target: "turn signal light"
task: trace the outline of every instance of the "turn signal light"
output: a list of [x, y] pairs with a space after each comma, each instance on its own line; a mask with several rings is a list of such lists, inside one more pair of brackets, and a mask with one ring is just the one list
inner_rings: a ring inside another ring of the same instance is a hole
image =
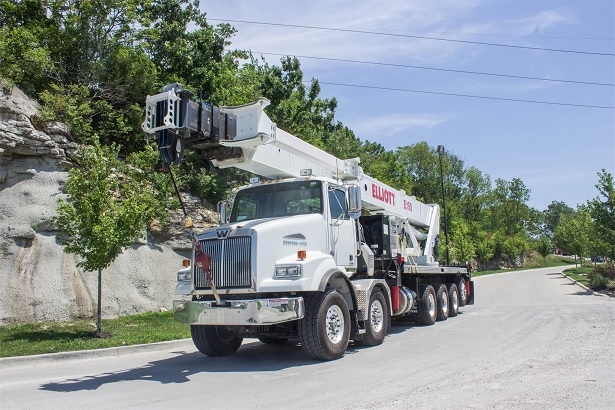
[[306, 251], [304, 250], [301, 250], [297, 251], [297, 258], [301, 260], [307, 259], [306, 258]]
[[189, 267], [190, 265], [190, 260], [188, 259], [184, 259], [182, 262], [183, 267]]

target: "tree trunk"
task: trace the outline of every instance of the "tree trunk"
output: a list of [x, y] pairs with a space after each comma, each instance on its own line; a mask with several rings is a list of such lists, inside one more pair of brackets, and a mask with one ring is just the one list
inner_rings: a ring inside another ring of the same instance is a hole
[[97, 333], [101, 333], [102, 329], [102, 312], [101, 305], [102, 299], [101, 295], [102, 289], [102, 269], [98, 269], [98, 296], [97, 317]]

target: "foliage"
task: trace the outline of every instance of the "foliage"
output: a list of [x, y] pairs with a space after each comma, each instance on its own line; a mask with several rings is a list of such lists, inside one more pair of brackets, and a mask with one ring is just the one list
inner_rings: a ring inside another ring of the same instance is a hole
[[594, 250], [596, 255], [608, 255], [613, 260], [615, 260], [615, 187], [612, 174], [603, 169], [598, 173], [599, 181], [596, 187], [602, 199], [598, 197], [588, 202], [589, 210], [594, 222], [595, 236], [594, 241], [597, 245]]
[[534, 247], [537, 252], [544, 258], [545, 263], [545, 267], [546, 267], [547, 261], [547, 256], [549, 256], [552, 252], [553, 248], [551, 242], [547, 236], [546, 235], [542, 235], [535, 243]]
[[117, 158], [118, 148], [114, 146], [103, 146], [96, 144], [92, 146], [82, 146], [79, 151], [80, 164], [69, 172], [69, 178], [66, 184], [67, 200], [59, 200], [57, 221], [64, 235], [63, 244], [67, 252], [79, 255], [83, 259], [77, 264], [88, 272], [106, 269], [121, 252], [143, 233], [145, 226], [155, 217], [156, 200], [149, 190], [143, 189], [141, 171], [131, 167]]
[[564, 215], [571, 216], [576, 212], [570, 207], [563, 202], [559, 201], [552, 201], [547, 207], [547, 208], [542, 214], [541, 229], [544, 235], [551, 237], [559, 224], [561, 220]]
[[459, 263], [470, 261], [475, 256], [475, 247], [470, 238], [470, 231], [469, 224], [464, 221], [460, 220], [454, 222], [451, 227], [453, 241], [452, 251], [451, 253], [453, 258]]
[[65, 187], [67, 195], [66, 201], [59, 200], [57, 211], [57, 221], [62, 234], [61, 240], [66, 252], [77, 254], [81, 259], [77, 265], [88, 271], [98, 271], [98, 293], [97, 330], [101, 333], [101, 306], [102, 270], [106, 269], [126, 247], [130, 246], [144, 231], [144, 229], [157, 214], [157, 200], [152, 192], [144, 188], [142, 171], [118, 159], [119, 148], [115, 146], [102, 146], [96, 143], [92, 146], [82, 146], [79, 150], [80, 164], [69, 172], [69, 178]]
[[555, 230], [554, 235], [554, 239], [556, 246], [566, 250], [571, 253], [581, 257], [588, 254], [592, 227], [592, 222], [587, 207], [581, 206], [574, 216], [563, 216], [561, 221]]
[[507, 235], [516, 235], [524, 230], [524, 224], [529, 214], [529, 208], [526, 204], [530, 197], [530, 191], [519, 178], [513, 178], [510, 182], [502, 179], [496, 179], [494, 188], [492, 192], [491, 199], [492, 203], [490, 208], [492, 227], [496, 228], [495, 223], [502, 223], [503, 232]]
[[502, 252], [505, 257], [512, 263], [513, 267], [517, 267], [517, 257], [523, 254], [529, 249], [529, 244], [526, 238], [523, 234], [519, 234], [507, 237], [502, 244]]
[[478, 237], [475, 243], [475, 256], [478, 264], [477, 269], [480, 270], [484, 269], [484, 265], [491, 259], [494, 257], [496, 244], [494, 240], [484, 231], [479, 233]]
[[601, 265], [596, 265], [588, 275], [590, 282], [590, 286], [593, 288], [606, 288], [610, 290], [615, 290], [615, 266], [612, 262]]

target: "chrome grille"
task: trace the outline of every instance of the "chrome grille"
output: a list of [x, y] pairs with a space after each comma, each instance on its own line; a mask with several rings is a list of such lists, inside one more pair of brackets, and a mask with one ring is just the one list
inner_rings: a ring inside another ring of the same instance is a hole
[[[203, 252], [207, 254], [211, 257], [211, 269], [214, 283], [217, 289], [244, 288], [249, 288], [251, 285], [251, 237], [231, 237], [233, 238], [221, 239], [204, 240], [200, 242]], [[194, 282], [196, 290], [209, 289], [205, 272], [201, 268], [196, 268]]]

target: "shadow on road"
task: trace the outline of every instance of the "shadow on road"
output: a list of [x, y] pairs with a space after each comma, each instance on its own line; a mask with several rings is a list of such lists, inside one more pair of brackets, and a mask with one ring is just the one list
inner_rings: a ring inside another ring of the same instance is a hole
[[258, 343], [250, 344], [241, 347], [234, 355], [226, 357], [209, 357], [200, 353], [172, 352], [178, 355], [171, 358], [150, 362], [143, 366], [139, 367], [60, 381], [47, 383], [40, 386], [40, 390], [67, 392], [86, 390], [95, 390], [103, 385], [138, 380], [158, 382], [164, 384], [188, 382], [191, 375], [201, 373], [227, 373], [273, 371], [299, 366], [314, 365], [321, 363], [307, 357], [299, 345], [290, 343], [283, 345], [266, 345]]
[[[328, 363], [314, 360], [306, 356], [299, 343], [291, 341], [283, 345], [267, 345], [259, 343], [252, 343], [241, 347], [234, 355], [225, 357], [208, 357], [199, 352], [187, 353], [183, 351], [173, 352], [176, 356], [171, 358], [150, 362], [143, 366], [139, 367], [60, 381], [47, 383], [40, 386], [39, 390], [59, 392], [67, 392], [95, 390], [104, 385], [116, 383], [135, 381], [150, 381], [163, 384], [182, 383], [189, 382], [191, 375], [202, 373], [264, 372], [282, 370], [288, 368], [317, 365]], [[351, 342], [345, 354], [349, 355], [359, 353], [364, 347], [355, 345]]]
[[[116, 383], [135, 381], [150, 381], [163, 384], [182, 383], [189, 382], [191, 375], [202, 373], [264, 372], [281, 370], [294, 367], [320, 365], [327, 362], [322, 362], [311, 359], [305, 354], [298, 342], [289, 341], [286, 345], [267, 345], [259, 343], [252, 343], [242, 346], [234, 355], [225, 357], [209, 357], [197, 352], [187, 353], [183, 351], [173, 352], [176, 356], [171, 358], [150, 362], [140, 367], [47, 383], [40, 386], [40, 390], [59, 392], [70, 392], [88, 390], [95, 390], [104, 385]], [[415, 326], [412, 321], [394, 322], [388, 336], [414, 330]], [[357, 354], [370, 347], [359, 346], [350, 341], [346, 355]]]

